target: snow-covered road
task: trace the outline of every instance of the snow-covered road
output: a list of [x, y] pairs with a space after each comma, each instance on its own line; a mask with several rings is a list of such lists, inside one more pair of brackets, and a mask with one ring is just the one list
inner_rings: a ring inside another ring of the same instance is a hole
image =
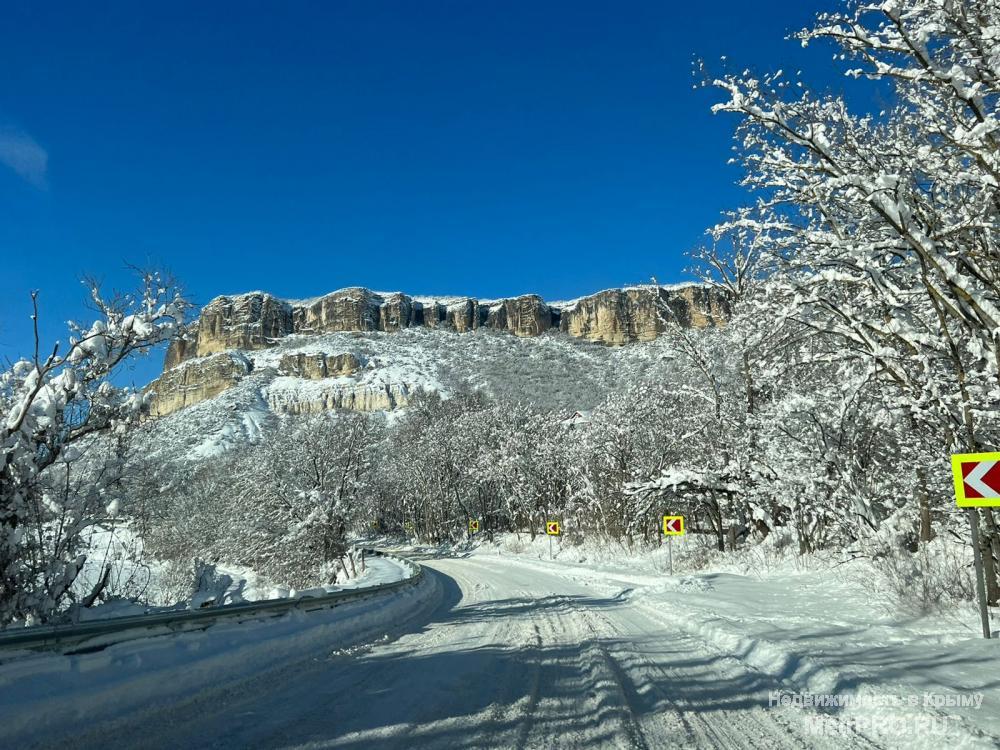
[[715, 748], [872, 747], [858, 735], [826, 738], [809, 734], [801, 710], [768, 708], [768, 693], [783, 685], [691, 635], [681, 634], [651, 608], [631, 602], [631, 588], [602, 585], [599, 591], [572, 578], [504, 558], [477, 556], [423, 560], [439, 594], [421, 615], [364, 644], [334, 651], [309, 652], [249, 679], [226, 681], [146, 711], [91, 725], [68, 746], [90, 747], [365, 748], [711, 747]]

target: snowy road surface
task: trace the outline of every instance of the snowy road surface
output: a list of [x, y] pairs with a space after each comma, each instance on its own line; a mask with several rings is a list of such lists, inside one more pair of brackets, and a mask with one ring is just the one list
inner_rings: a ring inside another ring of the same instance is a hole
[[346, 649], [315, 648], [249, 678], [211, 683], [182, 700], [165, 701], [97, 724], [79, 716], [74, 738], [63, 747], [381, 748], [698, 747], [729, 748], [873, 747], [857, 734], [827, 738], [810, 734], [802, 710], [767, 708], [768, 692], [783, 687], [766, 675], [688, 635], [677, 632], [652, 609], [631, 603], [629, 587], [610, 594], [557, 574], [498, 557], [424, 560], [438, 594], [416, 619], [383, 629], [385, 635]]

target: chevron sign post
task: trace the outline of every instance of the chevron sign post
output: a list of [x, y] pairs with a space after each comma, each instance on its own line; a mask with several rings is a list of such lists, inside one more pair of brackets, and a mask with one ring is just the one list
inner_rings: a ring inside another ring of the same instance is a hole
[[953, 476], [957, 506], [967, 508], [971, 528], [977, 593], [979, 604], [984, 637], [989, 639], [991, 634], [984, 578], [982, 551], [980, 543], [979, 514], [977, 507], [989, 507], [1000, 506], [1000, 453], [952, 454]]
[[669, 575], [673, 576], [672, 551], [672, 538], [675, 536], [684, 536], [685, 532], [684, 521], [684, 517], [675, 515], [671, 516], [665, 515], [662, 520], [662, 528], [663, 534], [667, 537], [668, 549], [668, 567]]
[[[548, 520], [546, 523], [546, 534], [548, 535], [550, 556], [550, 560], [553, 559], [552, 538], [561, 536], [561, 526], [559, 520]], [[561, 547], [561, 541], [560, 543], [560, 549]]]

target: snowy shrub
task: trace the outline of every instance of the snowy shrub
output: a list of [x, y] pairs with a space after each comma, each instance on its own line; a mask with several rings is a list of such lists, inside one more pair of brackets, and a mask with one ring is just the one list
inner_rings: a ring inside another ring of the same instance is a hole
[[170, 467], [159, 467], [159, 473], [173, 475], [161, 483], [157, 506], [148, 523], [147, 549], [160, 560], [181, 561], [202, 557], [212, 562], [227, 562], [250, 568], [272, 583], [304, 588], [355, 574], [356, 568], [348, 546], [347, 532], [357, 526], [360, 496], [368, 486], [381, 427], [378, 418], [344, 413], [286, 420], [264, 436], [260, 443], [239, 454], [218, 456], [193, 468], [187, 475], [179, 475]]
[[144, 601], [150, 605], [159, 606], [169, 606], [190, 600], [193, 593], [194, 570], [191, 560], [158, 560], [156, 573], [144, 594]]
[[[187, 304], [155, 274], [145, 274], [138, 294], [105, 298], [95, 284], [90, 286], [91, 300], [100, 317], [90, 325], [74, 326], [65, 352], [57, 344], [47, 353], [38, 348], [30, 360], [21, 360], [0, 374], [0, 624], [47, 622], [57, 617], [72, 601], [89, 607], [107, 586], [108, 576], [101, 574], [92, 590], [79, 596], [73, 587], [89, 559], [82, 535], [102, 518], [119, 513], [126, 427], [142, 413], [143, 395], [111, 386], [108, 377], [134, 354], [144, 352], [177, 334]], [[37, 295], [32, 295], [36, 341], [39, 341]], [[104, 441], [95, 438], [103, 433], [112, 437]]]
[[193, 580], [191, 586], [192, 592], [189, 605], [189, 609], [197, 609], [209, 606], [218, 606], [226, 603], [226, 595], [234, 580], [229, 575], [218, 573], [215, 566], [197, 558], [193, 562]]
[[320, 585], [324, 585], [345, 583], [359, 576], [364, 572], [363, 561], [363, 556], [360, 550], [352, 547], [346, 550], [340, 558], [323, 564], [319, 569], [317, 578]]
[[719, 554], [717, 549], [712, 545], [700, 540], [693, 544], [686, 545], [682, 548], [674, 551], [675, 570], [690, 572], [695, 572], [708, 569], [718, 560]]
[[974, 599], [974, 584], [971, 550], [954, 543], [937, 540], [930, 543], [921, 544], [917, 552], [913, 553], [897, 546], [883, 543], [881, 548], [876, 547], [875, 569], [879, 576], [880, 589], [888, 595], [885, 604], [891, 610], [900, 610], [909, 614], [926, 614], [953, 607], [955, 601]]
[[524, 553], [527, 549], [527, 545], [525, 540], [521, 538], [520, 534], [508, 535], [503, 538], [502, 543], [502, 549], [505, 551], [515, 555]]

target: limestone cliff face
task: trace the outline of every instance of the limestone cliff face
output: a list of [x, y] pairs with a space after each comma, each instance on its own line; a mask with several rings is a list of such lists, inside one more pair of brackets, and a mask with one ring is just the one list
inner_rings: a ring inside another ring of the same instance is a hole
[[692, 286], [674, 289], [651, 286], [608, 290], [580, 299], [563, 309], [560, 314], [560, 329], [572, 336], [614, 345], [653, 340], [671, 325], [699, 328], [723, 324], [726, 316], [725, 300], [720, 293], [706, 287]]
[[481, 309], [478, 301], [470, 298], [453, 303], [446, 308], [445, 322], [457, 332], [464, 333], [480, 327], [481, 321]]
[[334, 409], [346, 409], [363, 412], [386, 411], [405, 406], [409, 398], [409, 389], [403, 384], [359, 384], [340, 384], [319, 390], [313, 389], [298, 390], [286, 387], [265, 389], [264, 397], [271, 409], [277, 413], [298, 415], [319, 413]]
[[198, 321], [196, 355], [200, 357], [217, 352], [235, 349], [253, 350], [273, 345], [278, 340], [292, 332], [292, 309], [289, 304], [268, 294], [253, 293], [232, 297], [218, 297], [204, 308]]
[[334, 377], [352, 375], [360, 369], [360, 362], [354, 354], [348, 353], [330, 355], [322, 353], [314, 354], [298, 353], [283, 355], [279, 362], [278, 369], [280, 373], [313, 380]]
[[[342, 289], [306, 302], [291, 303], [262, 292], [218, 297], [204, 307], [198, 320], [167, 349], [163, 376], [149, 387], [154, 391], [152, 414], [160, 416], [216, 395], [240, 380], [253, 366], [248, 358], [233, 352], [250, 352], [274, 346], [289, 335], [307, 336], [333, 332], [393, 332], [418, 325], [461, 333], [485, 328], [530, 338], [556, 329], [574, 337], [614, 345], [653, 340], [671, 325], [698, 328], [724, 324], [728, 314], [728, 302], [722, 293], [704, 286], [650, 286], [606, 290], [570, 303], [548, 304], [535, 294], [487, 302], [471, 298], [416, 298], [400, 293], [382, 294], [360, 287]], [[337, 383], [291, 397], [288, 390], [273, 390], [267, 398], [273, 409], [294, 414], [333, 408], [372, 410], [396, 408], [407, 400], [405, 384], [376, 385], [359, 374], [361, 364], [353, 354], [317, 354], [293, 353], [282, 356], [274, 372], [306, 381], [357, 376], [354, 383]]]
[[552, 312], [538, 295], [524, 295], [519, 297], [503, 300], [497, 304], [490, 306], [486, 321], [488, 327], [496, 329], [509, 331], [518, 336], [537, 336], [552, 328]]
[[680, 325], [687, 327], [700, 328], [724, 325], [729, 316], [729, 302], [721, 291], [704, 286], [689, 286], [675, 292], [668, 302], [675, 314], [676, 318]]
[[394, 293], [386, 298], [379, 305], [379, 329], [385, 331], [397, 331], [410, 325], [413, 318], [413, 302], [411, 298], [401, 293]]
[[164, 372], [169, 371], [183, 362], [196, 356], [197, 342], [197, 322], [193, 325], [188, 327], [186, 332], [183, 337], [173, 339], [168, 346], [164, 363]]
[[280, 339], [293, 332], [291, 304], [265, 293], [256, 292], [232, 297], [224, 296], [216, 298], [203, 308], [197, 322], [188, 327], [183, 337], [172, 342], [166, 354], [164, 369], [168, 370], [190, 359], [231, 350], [254, 350], [272, 346]]
[[378, 330], [379, 326], [381, 299], [365, 288], [348, 288], [331, 293], [312, 302], [306, 306], [296, 307], [294, 311], [294, 332], [299, 333], [316, 333], [354, 331], [369, 331]]
[[272, 346], [286, 335], [337, 332], [397, 331], [412, 326], [445, 328], [462, 333], [481, 328], [507, 331], [519, 336], [536, 336], [556, 328], [572, 336], [616, 345], [653, 339], [672, 324], [698, 328], [723, 324], [729, 310], [723, 293], [704, 286], [692, 285], [676, 287], [647, 286], [603, 291], [561, 306], [549, 306], [538, 295], [526, 295], [485, 303], [469, 297], [449, 300], [416, 299], [401, 293], [382, 295], [360, 287], [345, 288], [308, 302], [295, 305], [260, 292], [231, 297], [219, 297], [208, 304], [182, 340], [174, 341], [166, 354], [165, 371], [192, 358], [234, 349], [254, 350]]
[[164, 416], [187, 406], [215, 397], [229, 388], [250, 372], [252, 366], [249, 360], [239, 352], [234, 351], [215, 354], [167, 371], [146, 389], [151, 394], [149, 406], [151, 416], [157, 417]]

